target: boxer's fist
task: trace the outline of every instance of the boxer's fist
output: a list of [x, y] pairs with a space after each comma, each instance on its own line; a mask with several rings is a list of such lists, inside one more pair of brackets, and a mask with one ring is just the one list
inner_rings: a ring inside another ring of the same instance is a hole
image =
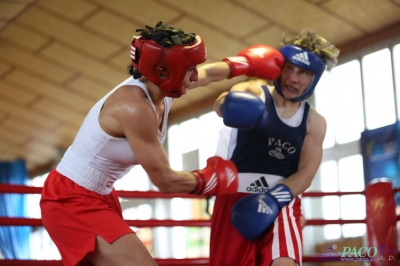
[[256, 44], [245, 49], [238, 54], [238, 56], [225, 58], [222, 60], [229, 64], [230, 70], [230, 78], [242, 75], [245, 75], [249, 77], [256, 77], [261, 79], [274, 80], [280, 76], [281, 70], [285, 60], [281, 53], [276, 49], [270, 46], [262, 44]]
[[232, 194], [237, 192], [238, 188], [238, 174], [237, 169], [234, 163], [229, 160], [225, 160], [217, 156], [213, 156], [215, 157], [210, 157], [207, 161], [207, 165], [204, 169], [192, 171], [197, 180], [198, 184], [195, 190], [190, 193], [201, 195], [217, 195]]
[[278, 184], [265, 193], [257, 194], [253, 194], [242, 198], [237, 201], [232, 208], [231, 219], [233, 225], [240, 234], [247, 240], [253, 240], [259, 236], [270, 227], [278, 216], [280, 209], [289, 203], [293, 199], [293, 195], [289, 187], [283, 184]]
[[265, 103], [257, 96], [253, 94], [248, 92], [232, 91], [227, 94], [223, 103], [220, 108], [222, 114], [224, 125], [235, 128], [249, 129], [259, 127], [264, 125], [266, 121], [267, 117], [267, 113]]
[[254, 240], [270, 227], [269, 226], [275, 221], [280, 211], [279, 205], [277, 203], [269, 194], [265, 193], [259, 194], [252, 194], [248, 196], [242, 198], [236, 202], [232, 208], [231, 219], [232, 224], [241, 235], [247, 240]]

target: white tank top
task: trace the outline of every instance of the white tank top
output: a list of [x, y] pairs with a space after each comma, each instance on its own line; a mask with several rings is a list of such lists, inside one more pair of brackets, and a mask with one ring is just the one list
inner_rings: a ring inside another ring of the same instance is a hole
[[[145, 93], [150, 103], [155, 111], [155, 107], [147, 90], [143, 83], [130, 77], [116, 87], [94, 105], [89, 112], [79, 130], [72, 144], [65, 153], [56, 169], [59, 173], [69, 178], [79, 185], [103, 195], [109, 194], [112, 190], [114, 182], [121, 178], [129, 172], [133, 166], [138, 164], [134, 155], [126, 138], [119, 138], [111, 136], [104, 132], [99, 123], [99, 113], [104, 103], [108, 96], [121, 87], [127, 85], [140, 87]], [[158, 131], [158, 137], [160, 144], [164, 143], [166, 136], [168, 116], [172, 103], [172, 98], [165, 97], [164, 102], [165, 108], [161, 131]]]
[[[281, 120], [286, 124], [289, 126], [293, 127], [297, 127], [301, 124], [304, 112], [305, 106], [305, 101], [300, 102], [300, 106], [296, 113], [291, 117], [286, 119], [281, 117], [277, 108], [276, 103], [275, 106], [276, 112]], [[265, 104], [265, 95], [264, 90], [261, 89], [261, 98]], [[272, 90], [270, 86], [268, 86], [268, 88], [272, 95]], [[274, 102], [275, 104], [275, 100], [274, 98]]]

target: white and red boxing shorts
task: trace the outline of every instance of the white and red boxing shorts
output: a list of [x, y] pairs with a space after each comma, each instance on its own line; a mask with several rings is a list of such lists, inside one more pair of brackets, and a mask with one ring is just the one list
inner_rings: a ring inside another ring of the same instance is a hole
[[302, 261], [302, 231], [300, 222], [300, 218], [302, 214], [301, 207], [301, 199], [297, 197], [290, 203], [283, 208], [272, 226], [263, 234], [255, 240], [251, 241], [246, 240], [233, 226], [231, 222], [231, 209], [235, 202], [242, 197], [250, 195], [246, 193], [237, 193], [239, 194], [218, 196], [215, 201], [211, 224], [210, 255], [209, 266], [268, 266], [276, 259], [280, 257], [287, 257], [291, 258], [301, 265]]

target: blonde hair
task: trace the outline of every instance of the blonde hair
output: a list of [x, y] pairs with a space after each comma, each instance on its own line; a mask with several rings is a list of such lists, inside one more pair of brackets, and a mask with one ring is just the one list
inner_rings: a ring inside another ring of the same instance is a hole
[[340, 51], [339, 49], [322, 37], [307, 28], [301, 31], [299, 35], [292, 38], [286, 38], [284, 33], [282, 39], [282, 45], [293, 45], [301, 47], [308, 50], [317, 55], [322, 59], [329, 69], [333, 68], [337, 63], [337, 59], [339, 55]]

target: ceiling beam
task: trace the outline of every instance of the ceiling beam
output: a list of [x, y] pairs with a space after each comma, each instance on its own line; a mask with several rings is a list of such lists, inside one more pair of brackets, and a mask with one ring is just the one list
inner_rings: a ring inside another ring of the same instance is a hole
[[346, 56], [350, 54], [354, 53], [367, 48], [392, 39], [400, 37], [400, 23], [396, 23], [386, 28], [373, 33], [362, 37], [339, 46], [338, 47], [340, 50], [340, 56]]

